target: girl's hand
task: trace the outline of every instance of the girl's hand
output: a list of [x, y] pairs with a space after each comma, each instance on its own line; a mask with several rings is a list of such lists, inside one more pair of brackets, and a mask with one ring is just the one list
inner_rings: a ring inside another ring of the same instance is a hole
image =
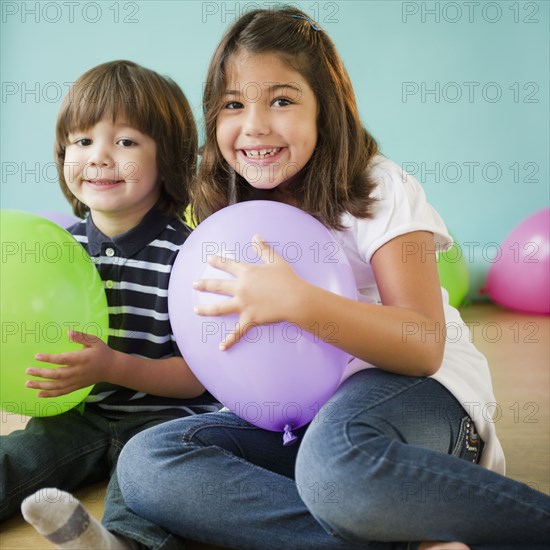
[[91, 335], [70, 330], [69, 339], [84, 346], [81, 350], [57, 354], [37, 354], [34, 359], [43, 362], [62, 366], [58, 368], [27, 368], [26, 374], [42, 378], [44, 380], [30, 380], [26, 383], [27, 387], [41, 390], [37, 396], [42, 397], [57, 397], [94, 384], [106, 380], [107, 369], [113, 364], [115, 352], [99, 338]]
[[228, 300], [219, 303], [199, 306], [194, 309], [197, 314], [207, 316], [220, 316], [230, 314], [239, 314], [239, 320], [234, 330], [220, 345], [220, 349], [226, 350], [239, 341], [254, 325], [291, 321], [291, 317], [296, 308], [302, 287], [308, 284], [297, 276], [289, 264], [257, 235], [252, 240], [260, 248], [263, 264], [250, 264], [216, 256], [210, 257], [208, 261], [211, 266], [236, 276], [234, 280], [206, 279], [195, 282], [193, 286], [196, 290], [231, 296]]

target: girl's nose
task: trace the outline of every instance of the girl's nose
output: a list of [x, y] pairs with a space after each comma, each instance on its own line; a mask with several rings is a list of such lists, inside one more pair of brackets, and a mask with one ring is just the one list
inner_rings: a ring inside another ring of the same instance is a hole
[[250, 136], [267, 135], [271, 132], [270, 127], [269, 114], [265, 108], [259, 105], [253, 105], [247, 109], [247, 113], [243, 128], [244, 134]]

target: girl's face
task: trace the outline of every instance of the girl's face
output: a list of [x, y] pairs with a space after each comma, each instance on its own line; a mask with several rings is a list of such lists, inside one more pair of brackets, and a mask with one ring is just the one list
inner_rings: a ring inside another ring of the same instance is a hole
[[313, 91], [303, 77], [297, 72], [285, 65], [281, 58], [274, 54], [251, 54], [242, 50], [234, 56], [228, 68], [228, 74], [223, 101], [223, 107], [217, 119], [217, 141], [221, 154], [231, 167], [257, 189], [274, 189], [301, 170], [311, 157], [317, 143], [317, 102]]
[[135, 226], [159, 198], [160, 190], [157, 180], [156, 145], [154, 140], [121, 120], [117, 120], [113, 123], [109, 117], [101, 120], [87, 131], [75, 131], [69, 134], [64, 158], [64, 176], [70, 190], [80, 201], [89, 207], [96, 223], [100, 220], [117, 219], [119, 232]]

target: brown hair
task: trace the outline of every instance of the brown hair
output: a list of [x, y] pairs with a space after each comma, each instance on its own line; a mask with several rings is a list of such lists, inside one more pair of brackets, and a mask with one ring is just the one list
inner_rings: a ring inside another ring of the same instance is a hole
[[203, 100], [205, 123], [205, 142], [197, 179], [192, 188], [192, 202], [194, 215], [198, 222], [230, 203], [232, 195], [238, 202], [252, 197], [269, 199], [270, 190], [259, 192], [253, 189], [242, 176], [234, 173], [219, 151], [216, 138], [216, 120], [222, 108], [227, 75], [232, 57], [243, 50], [251, 54], [274, 53], [302, 75], [314, 92], [318, 106], [317, 124], [318, 136], [316, 147], [308, 163], [288, 185], [301, 208], [330, 227], [341, 228], [340, 215], [346, 211], [357, 217], [364, 218], [370, 216], [371, 194], [375, 184], [369, 179], [367, 167], [372, 157], [378, 153], [377, 142], [362, 126], [350, 78], [332, 41], [324, 31], [301, 11], [289, 6], [277, 9], [259, 9], [245, 14], [230, 27], [218, 45], [209, 66]]
[[110, 116], [113, 122], [120, 117], [141, 132], [149, 136], [156, 142], [158, 174], [160, 185], [160, 206], [165, 213], [182, 217], [189, 200], [189, 188], [196, 175], [198, 147], [197, 131], [193, 115], [184, 93], [174, 81], [155, 72], [130, 61], [120, 60], [105, 63], [88, 70], [72, 85], [62, 104], [57, 120], [54, 152], [61, 189], [78, 217], [84, 217], [89, 208], [73, 195], [64, 178], [63, 167], [69, 132], [89, 129], [102, 119]]

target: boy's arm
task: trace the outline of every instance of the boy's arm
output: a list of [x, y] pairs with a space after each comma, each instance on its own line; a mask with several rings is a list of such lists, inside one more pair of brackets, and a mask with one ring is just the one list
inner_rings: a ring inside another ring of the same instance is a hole
[[99, 338], [74, 331], [69, 331], [69, 337], [72, 341], [83, 345], [82, 349], [72, 352], [57, 354], [37, 354], [36, 360], [61, 366], [61, 368], [28, 368], [26, 374], [39, 377], [43, 380], [28, 380], [27, 387], [41, 390], [38, 396], [43, 397], [56, 397], [101, 382], [106, 382], [146, 393], [164, 397], [185, 398], [197, 397], [205, 391], [182, 357], [172, 357], [164, 359], [147, 359], [113, 350]]

